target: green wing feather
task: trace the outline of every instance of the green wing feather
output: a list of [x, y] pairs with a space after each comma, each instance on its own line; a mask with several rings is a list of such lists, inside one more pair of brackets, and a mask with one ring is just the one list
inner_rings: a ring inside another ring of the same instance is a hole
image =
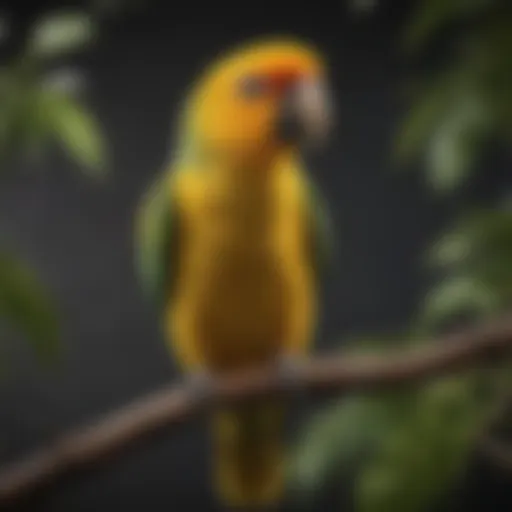
[[307, 182], [307, 208], [309, 235], [312, 253], [312, 261], [319, 280], [325, 277], [333, 268], [334, 250], [335, 246], [334, 241], [334, 228], [330, 211], [326, 200], [318, 187], [310, 177]]
[[172, 287], [172, 277], [173, 253], [177, 254], [178, 217], [175, 204], [172, 198], [172, 192], [169, 187], [168, 175], [166, 174], [157, 179], [151, 186], [142, 200], [136, 221], [135, 252], [135, 265], [139, 280], [145, 295], [160, 308], [163, 309]]

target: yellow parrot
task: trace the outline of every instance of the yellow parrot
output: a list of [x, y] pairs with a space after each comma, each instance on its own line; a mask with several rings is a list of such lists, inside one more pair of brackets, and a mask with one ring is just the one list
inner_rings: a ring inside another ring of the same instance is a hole
[[[169, 168], [155, 181], [142, 201], [136, 223], [136, 261], [142, 284], [161, 310], [165, 335], [172, 351], [186, 373], [206, 387], [210, 378], [260, 365], [277, 364], [279, 368], [293, 368], [293, 362], [305, 355], [314, 337], [317, 322], [320, 275], [329, 258], [332, 235], [325, 201], [301, 164], [301, 151], [322, 141], [330, 130], [332, 117], [325, 65], [321, 55], [306, 43], [289, 39], [254, 40], [221, 57], [205, 70], [188, 97], [179, 128], [179, 140]], [[219, 410], [212, 415], [213, 484], [220, 502], [233, 507], [261, 507], [278, 503], [284, 492], [284, 444], [283, 405], [269, 400]]]

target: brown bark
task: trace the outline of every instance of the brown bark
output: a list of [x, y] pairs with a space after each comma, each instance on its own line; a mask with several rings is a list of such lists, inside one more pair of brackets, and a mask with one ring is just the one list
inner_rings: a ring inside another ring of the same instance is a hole
[[[93, 468], [137, 442], [150, 438], [156, 433], [166, 431], [171, 425], [178, 424], [220, 403], [232, 403], [275, 394], [286, 395], [294, 392], [295, 388], [273, 371], [266, 369], [233, 376], [214, 382], [208, 400], [201, 400], [188, 393], [186, 389], [179, 385], [158, 391], [126, 407], [114, 412], [97, 422], [68, 435], [51, 445], [0, 472], [0, 505], [12, 503], [52, 484], [80, 470]], [[418, 384], [428, 378], [456, 372], [502, 359], [512, 353], [512, 316], [507, 316], [484, 325], [453, 334], [415, 349], [380, 356], [335, 354], [313, 358], [301, 367], [297, 375], [297, 383], [301, 388], [313, 393], [344, 393], [354, 391], [386, 389], [395, 386]]]

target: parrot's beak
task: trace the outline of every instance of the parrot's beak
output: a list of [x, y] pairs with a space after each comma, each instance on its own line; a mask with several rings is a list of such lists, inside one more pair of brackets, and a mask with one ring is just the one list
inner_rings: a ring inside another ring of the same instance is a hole
[[325, 141], [331, 130], [333, 118], [333, 111], [332, 98], [326, 87], [322, 82], [314, 80], [301, 80], [285, 93], [280, 106], [278, 121], [278, 136], [284, 142], [317, 146]]

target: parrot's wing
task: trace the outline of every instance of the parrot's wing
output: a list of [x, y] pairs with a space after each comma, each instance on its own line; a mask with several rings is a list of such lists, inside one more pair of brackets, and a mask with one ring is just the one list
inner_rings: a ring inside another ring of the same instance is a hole
[[333, 268], [334, 250], [334, 231], [331, 213], [328, 205], [320, 190], [310, 177], [307, 183], [307, 198], [308, 240], [312, 253], [312, 263], [319, 279], [326, 275]]
[[142, 199], [136, 219], [135, 248], [135, 261], [136, 271], [145, 295], [161, 308], [165, 307], [166, 301], [172, 289], [172, 268], [176, 263], [173, 255], [178, 254], [178, 214], [168, 175], [164, 174], [153, 183]]

